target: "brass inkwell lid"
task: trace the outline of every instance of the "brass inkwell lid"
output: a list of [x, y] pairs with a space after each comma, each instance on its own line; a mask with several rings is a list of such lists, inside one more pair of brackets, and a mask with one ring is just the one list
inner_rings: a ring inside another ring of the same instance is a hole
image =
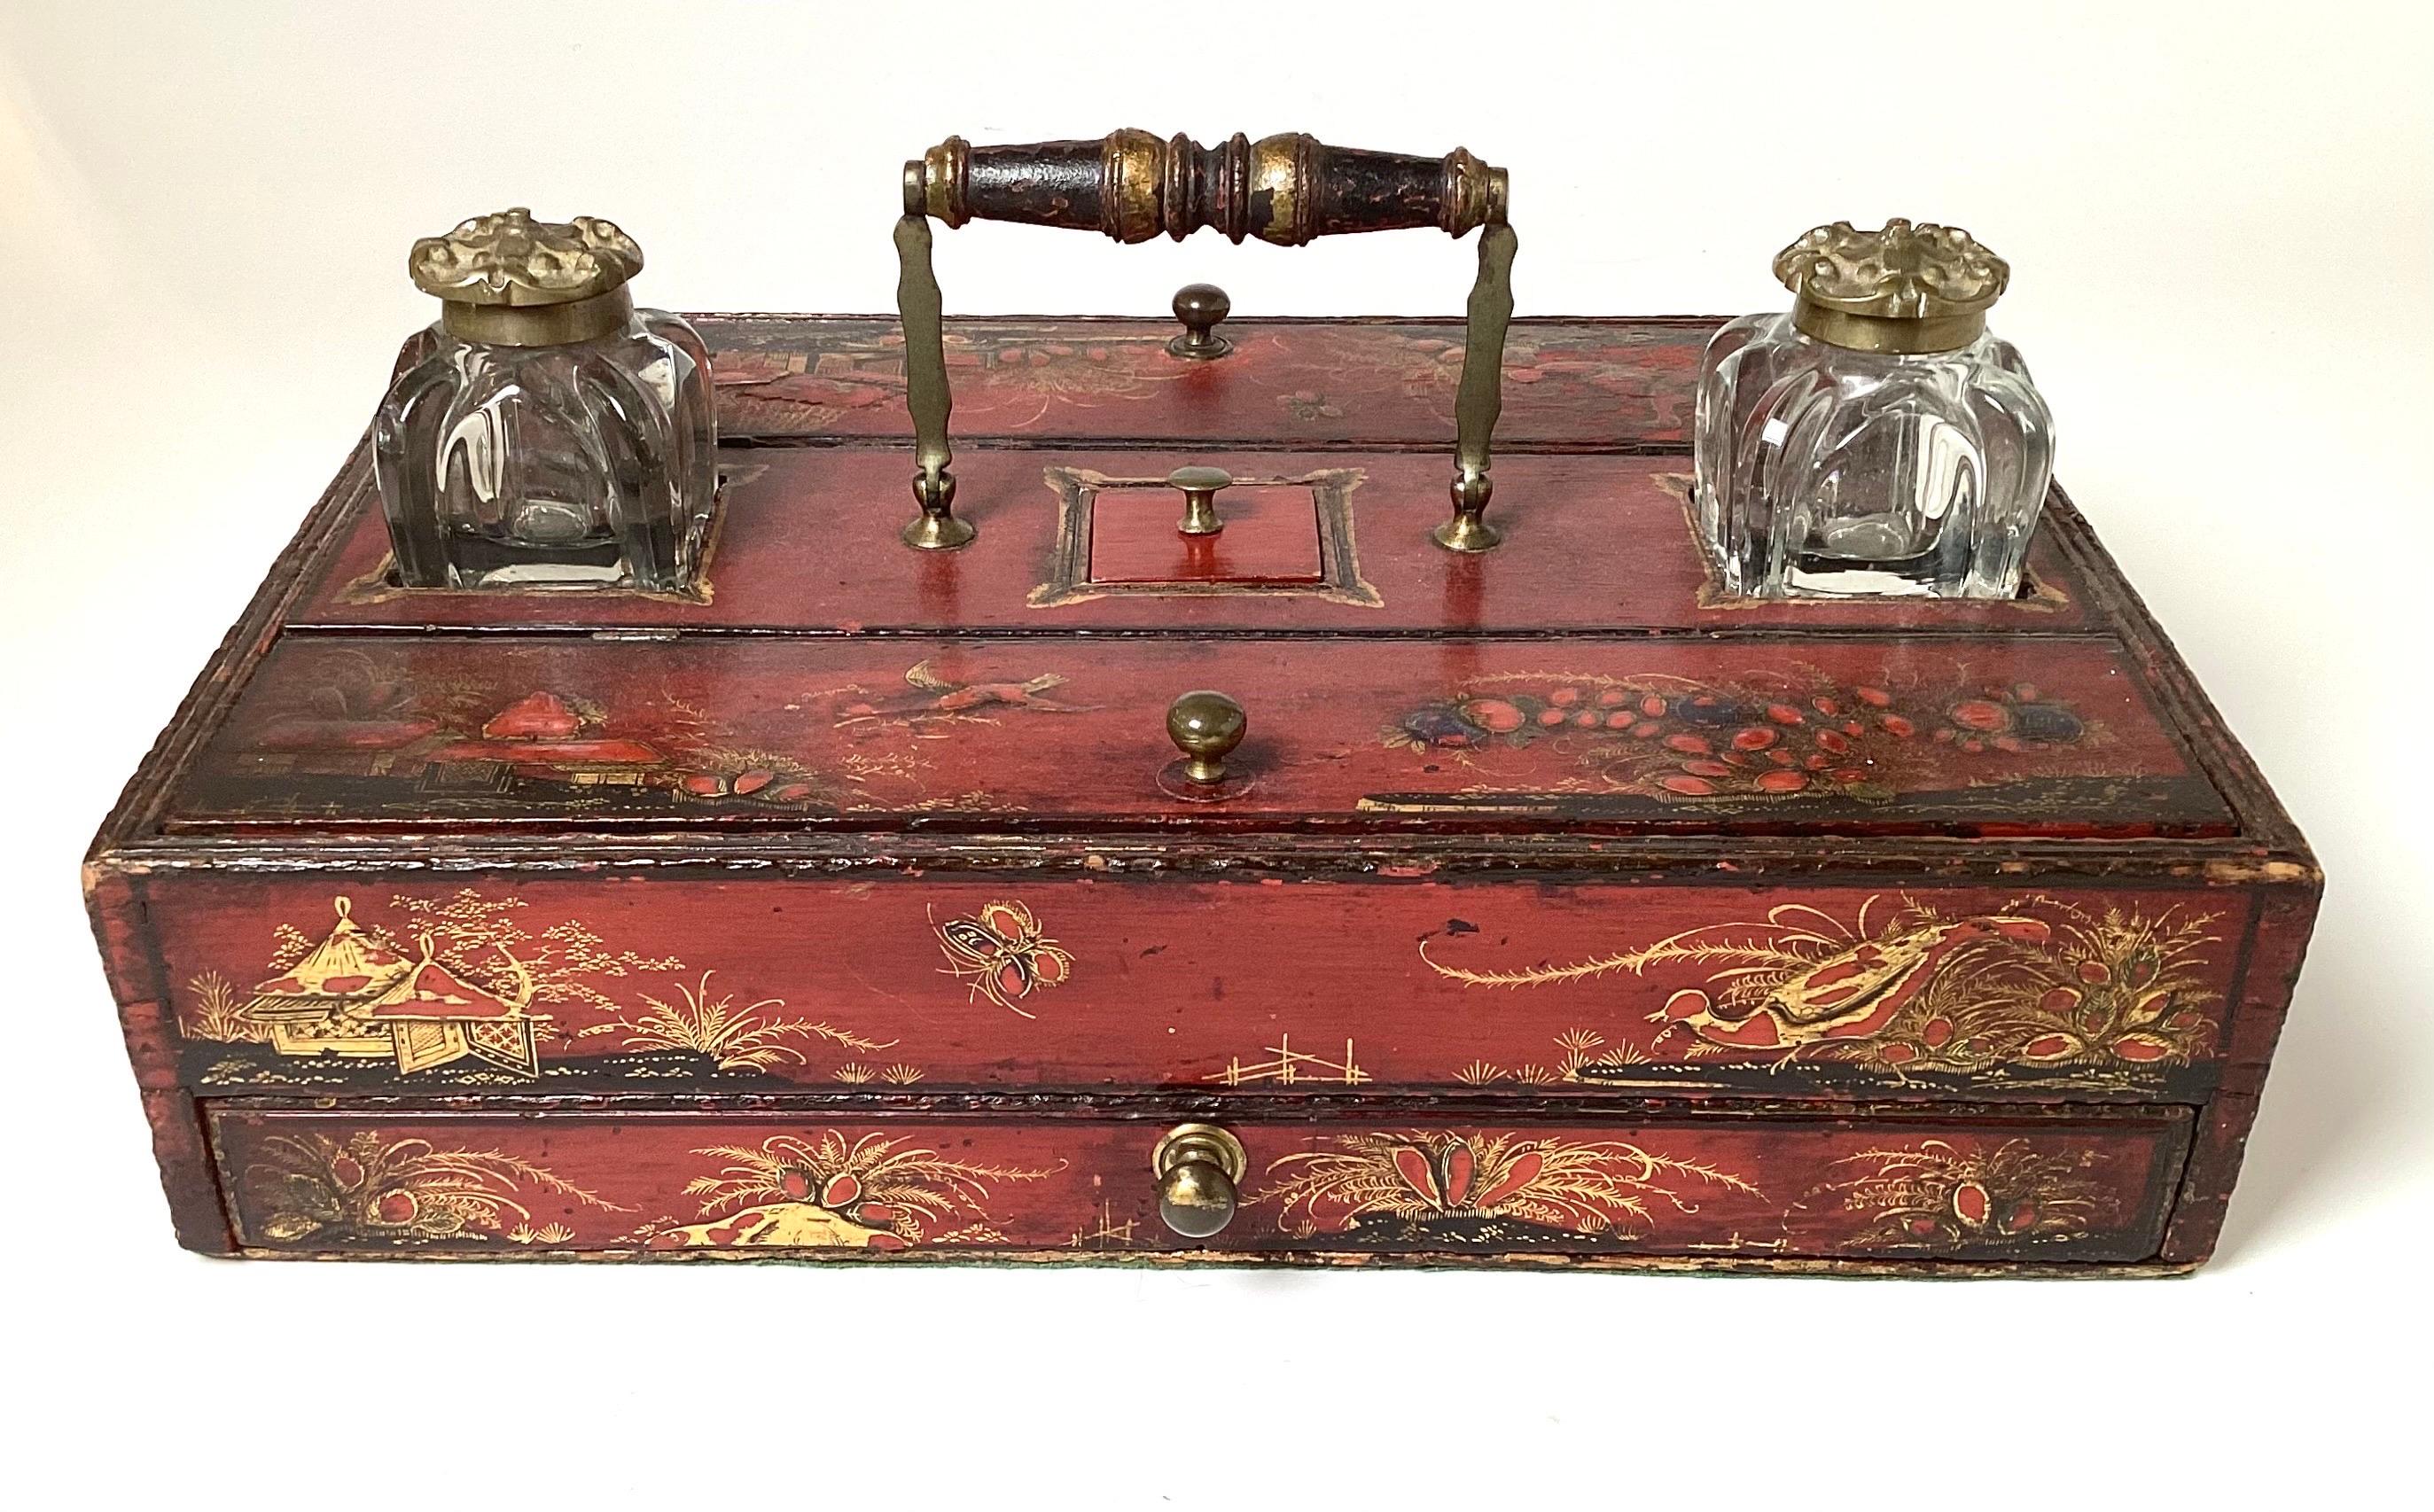
[[1813, 229], [1777, 254], [1773, 265], [1776, 277], [1796, 295], [1792, 319], [1797, 329], [1819, 341], [1848, 349], [1894, 354], [1920, 354], [1960, 350], [1984, 332], [1984, 313], [2008, 286], [2009, 265], [1959, 228], [1891, 218], [1877, 231], [1860, 231], [1845, 220]]
[[565, 223], [536, 221], [528, 209], [519, 207], [465, 220], [446, 235], [418, 239], [409, 255], [409, 274], [418, 288], [441, 300], [444, 329], [465, 340], [510, 346], [544, 346], [596, 339], [622, 327], [633, 309], [626, 284], [643, 265], [642, 249], [610, 220], [582, 215]]

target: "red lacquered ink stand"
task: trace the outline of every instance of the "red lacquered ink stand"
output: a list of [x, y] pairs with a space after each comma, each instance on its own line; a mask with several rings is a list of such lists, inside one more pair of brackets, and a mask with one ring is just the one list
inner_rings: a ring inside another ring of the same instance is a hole
[[[1513, 320], [1502, 175], [1475, 161], [1164, 143], [1126, 132], [1077, 154], [947, 146], [909, 168], [904, 317], [696, 317], [716, 380], [720, 492], [699, 583], [683, 593], [399, 588], [367, 449], [351, 457], [106, 823], [86, 883], [181, 1242], [213, 1254], [1574, 1266], [1946, 1273], [2185, 1271], [2212, 1251], [2317, 904], [2321, 880], [2304, 842], [2075, 508], [2053, 495], [2016, 599], [1757, 602], [1720, 593], [1689, 513], [1690, 431], [1705, 318]], [[1346, 229], [1483, 229], [1470, 319], [1226, 319], [1212, 289], [1166, 318], [938, 319], [927, 227], [980, 217], [1097, 228], [1126, 241], [1202, 223], [1286, 244]]]

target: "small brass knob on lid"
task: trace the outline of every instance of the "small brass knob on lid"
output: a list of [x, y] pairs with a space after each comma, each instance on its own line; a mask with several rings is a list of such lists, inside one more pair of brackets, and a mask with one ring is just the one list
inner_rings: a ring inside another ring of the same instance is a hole
[[1247, 714], [1236, 700], [1213, 690], [1193, 690], [1174, 698], [1166, 716], [1168, 736], [1184, 754], [1183, 773], [1191, 782], [1213, 786], [1226, 779], [1224, 758], [1240, 746], [1247, 730]]
[[1247, 1169], [1246, 1154], [1241, 1142], [1227, 1130], [1209, 1124], [1184, 1124], [1164, 1134], [1153, 1151], [1152, 1167], [1158, 1182], [1159, 1216], [1174, 1232], [1188, 1239], [1207, 1239], [1222, 1231], [1230, 1222], [1237, 1208], [1238, 1187]]
[[1232, 485], [1231, 474], [1221, 469], [1205, 466], [1187, 466], [1172, 471], [1166, 480], [1168, 486], [1183, 490], [1186, 500], [1185, 510], [1177, 529], [1185, 535], [1213, 535], [1223, 530], [1224, 523], [1217, 513], [1214, 501], [1217, 492]]
[[1214, 327], [1230, 314], [1230, 300], [1222, 288], [1207, 284], [1191, 284], [1181, 288], [1173, 299], [1173, 312], [1188, 330], [1169, 341], [1168, 350], [1174, 356], [1193, 360], [1206, 360], [1223, 356], [1233, 349], [1230, 340], [1215, 333]]

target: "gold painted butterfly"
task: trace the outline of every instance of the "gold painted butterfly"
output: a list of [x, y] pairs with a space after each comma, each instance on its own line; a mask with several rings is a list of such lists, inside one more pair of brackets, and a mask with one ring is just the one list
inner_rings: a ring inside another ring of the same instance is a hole
[[1041, 935], [1040, 926], [1024, 903], [1003, 901], [989, 902], [973, 917], [932, 922], [949, 963], [947, 971], [967, 983], [971, 993], [1029, 1019], [1037, 1017], [1019, 1005], [1037, 988], [1059, 987], [1069, 978], [1073, 962], [1071, 954]]

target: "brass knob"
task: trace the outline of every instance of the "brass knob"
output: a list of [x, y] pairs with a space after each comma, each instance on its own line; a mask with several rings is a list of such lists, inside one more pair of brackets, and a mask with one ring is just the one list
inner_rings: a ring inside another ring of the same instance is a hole
[[1164, 1134], [1153, 1151], [1152, 1167], [1158, 1180], [1159, 1216], [1174, 1233], [1190, 1239], [1207, 1239], [1222, 1231], [1230, 1223], [1237, 1206], [1237, 1189], [1248, 1167], [1244, 1148], [1235, 1135], [1214, 1125], [1184, 1124]]
[[1224, 759], [1242, 743], [1247, 729], [1247, 717], [1242, 706], [1231, 697], [1212, 690], [1194, 690], [1181, 695], [1171, 704], [1166, 720], [1170, 738], [1185, 755], [1184, 774], [1191, 782], [1214, 785], [1226, 777]]
[[1213, 535], [1223, 530], [1224, 523], [1217, 513], [1214, 501], [1216, 492], [1230, 486], [1233, 480], [1227, 472], [1214, 467], [1186, 466], [1173, 471], [1166, 479], [1168, 486], [1183, 490], [1186, 500], [1185, 511], [1178, 525], [1179, 532], [1188, 535]]
[[1212, 329], [1230, 313], [1230, 301], [1223, 289], [1208, 284], [1191, 284], [1181, 288], [1173, 299], [1173, 313], [1188, 329], [1169, 341], [1168, 350], [1174, 356], [1196, 361], [1221, 357], [1232, 350], [1231, 342]]

